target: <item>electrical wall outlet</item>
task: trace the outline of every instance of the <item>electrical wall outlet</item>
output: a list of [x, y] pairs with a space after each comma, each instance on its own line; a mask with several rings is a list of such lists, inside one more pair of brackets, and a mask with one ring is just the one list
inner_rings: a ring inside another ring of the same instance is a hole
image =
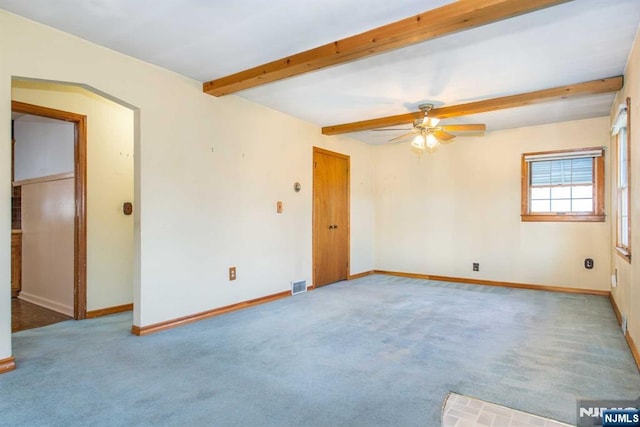
[[236, 280], [236, 267], [230, 267], [229, 270], [229, 280], [231, 281]]
[[473, 263], [473, 271], [479, 271], [479, 263]]

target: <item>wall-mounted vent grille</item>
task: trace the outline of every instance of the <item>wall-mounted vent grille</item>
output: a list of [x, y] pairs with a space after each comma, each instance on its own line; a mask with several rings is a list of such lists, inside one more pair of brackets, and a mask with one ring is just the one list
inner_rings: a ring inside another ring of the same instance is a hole
[[291, 287], [291, 291], [292, 295], [308, 291], [307, 290], [307, 286], [306, 281], [299, 281], [297, 282], [292, 282]]

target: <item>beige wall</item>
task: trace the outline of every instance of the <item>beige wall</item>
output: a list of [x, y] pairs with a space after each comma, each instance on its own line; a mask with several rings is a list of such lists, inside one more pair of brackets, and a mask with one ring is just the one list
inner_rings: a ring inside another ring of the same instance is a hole
[[[640, 90], [640, 41], [637, 36], [625, 72], [625, 83], [623, 88], [617, 95], [612, 108], [610, 123], [613, 123], [619, 105], [626, 102], [626, 98], [630, 96], [631, 102], [630, 115], [631, 127], [629, 142], [631, 146], [630, 174], [631, 182], [631, 205], [631, 264], [617, 254], [615, 250], [616, 240], [616, 223], [612, 220], [610, 251], [612, 255], [611, 274], [617, 269], [618, 279], [618, 286], [610, 290], [623, 316], [627, 317], [628, 332], [635, 343], [637, 348], [640, 344], [640, 144]], [[616, 212], [616, 199], [612, 197], [612, 217]], [[611, 180], [611, 191], [615, 191], [616, 182]], [[612, 143], [616, 141], [612, 139]]]
[[39, 182], [23, 185], [21, 190], [22, 210], [22, 289], [19, 298], [35, 303], [73, 317], [74, 293], [74, 183], [73, 177], [59, 180]]
[[[522, 222], [520, 218], [521, 192], [521, 153], [580, 147], [608, 146], [608, 118], [592, 119], [492, 132], [482, 137], [459, 137], [451, 144], [440, 147], [436, 153], [419, 158], [409, 150], [407, 144], [385, 145], [376, 149], [376, 265], [377, 269], [437, 275], [602, 290], [608, 290], [610, 254], [606, 247], [609, 237], [609, 220], [605, 223], [556, 223]], [[587, 271], [582, 264], [587, 256], [594, 259], [596, 268]], [[480, 272], [472, 272], [472, 262], [480, 262]], [[606, 153], [607, 175], [609, 152]]]
[[[200, 83], [0, 10], [0, 116], [10, 117], [11, 76], [77, 83], [92, 87], [132, 106], [136, 116], [134, 154], [135, 198], [134, 223], [134, 324], [142, 326], [286, 290], [292, 280], [311, 279], [311, 179], [312, 147], [317, 146], [351, 155], [351, 273], [373, 269], [373, 148], [348, 138], [326, 138], [318, 127], [234, 96], [215, 98], [203, 93]], [[0, 283], [4, 283], [0, 297], [0, 359], [11, 355], [9, 292], [9, 264], [10, 214], [8, 205], [0, 206], [0, 244]], [[0, 182], [0, 198], [10, 199], [10, 144], [0, 144]], [[238, 268], [238, 279], [230, 284], [227, 279], [227, 270], [232, 264]], [[0, 121], [0, 133], [9, 139], [10, 129], [7, 121]], [[275, 207], [277, 200], [284, 201], [284, 213], [277, 215]], [[295, 181], [302, 183], [302, 191], [296, 194], [292, 188]]]
[[[371, 147], [345, 137], [324, 137], [316, 126], [233, 96], [216, 98], [203, 94], [200, 83], [10, 14], [0, 10], [0, 115], [10, 116], [11, 76], [71, 82], [90, 86], [132, 106], [136, 120], [134, 150], [135, 202], [133, 268], [134, 324], [143, 326], [286, 290], [291, 280], [311, 279], [311, 166], [313, 145], [351, 155], [351, 273], [380, 269], [595, 289], [608, 289], [611, 260], [610, 223], [521, 223], [520, 218], [520, 156], [522, 152], [609, 144], [607, 117], [490, 133], [482, 138], [461, 138], [432, 155], [417, 159], [406, 145]], [[11, 355], [9, 293], [9, 206], [0, 205], [0, 255], [0, 307], [0, 359]], [[0, 144], [0, 181], [10, 181], [10, 144]], [[238, 280], [229, 283], [226, 270], [233, 264], [238, 270]], [[582, 264], [585, 257], [593, 257], [597, 267], [587, 272]], [[0, 133], [10, 138], [9, 120], [0, 122]], [[0, 198], [10, 199], [9, 185], [0, 185]], [[284, 212], [277, 215], [275, 207], [277, 200], [284, 201]], [[471, 262], [480, 262], [480, 273], [471, 272]], [[298, 180], [303, 190], [296, 194], [291, 187]], [[637, 233], [632, 240], [640, 248]]]
[[133, 216], [125, 216], [122, 211], [122, 202], [133, 201], [133, 170], [134, 116], [131, 110], [79, 87], [14, 80], [12, 87], [12, 99], [19, 101], [75, 113], [87, 116], [87, 311], [131, 303], [133, 295]]

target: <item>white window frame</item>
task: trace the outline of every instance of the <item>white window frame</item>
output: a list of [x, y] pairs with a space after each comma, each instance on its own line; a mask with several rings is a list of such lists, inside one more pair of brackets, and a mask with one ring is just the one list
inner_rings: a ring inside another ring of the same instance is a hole
[[630, 159], [631, 152], [630, 131], [630, 98], [627, 98], [625, 103], [620, 106], [612, 127], [612, 135], [615, 139], [616, 151], [616, 251], [621, 257], [630, 262], [631, 258], [631, 214], [630, 170], [631, 166]]

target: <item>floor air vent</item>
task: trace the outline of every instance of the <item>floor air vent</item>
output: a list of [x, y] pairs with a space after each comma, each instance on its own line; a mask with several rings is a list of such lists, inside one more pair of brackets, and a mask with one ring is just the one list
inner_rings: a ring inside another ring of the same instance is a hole
[[306, 281], [300, 281], [298, 282], [292, 282], [291, 287], [291, 291], [292, 295], [308, 291], [307, 290], [307, 288]]

